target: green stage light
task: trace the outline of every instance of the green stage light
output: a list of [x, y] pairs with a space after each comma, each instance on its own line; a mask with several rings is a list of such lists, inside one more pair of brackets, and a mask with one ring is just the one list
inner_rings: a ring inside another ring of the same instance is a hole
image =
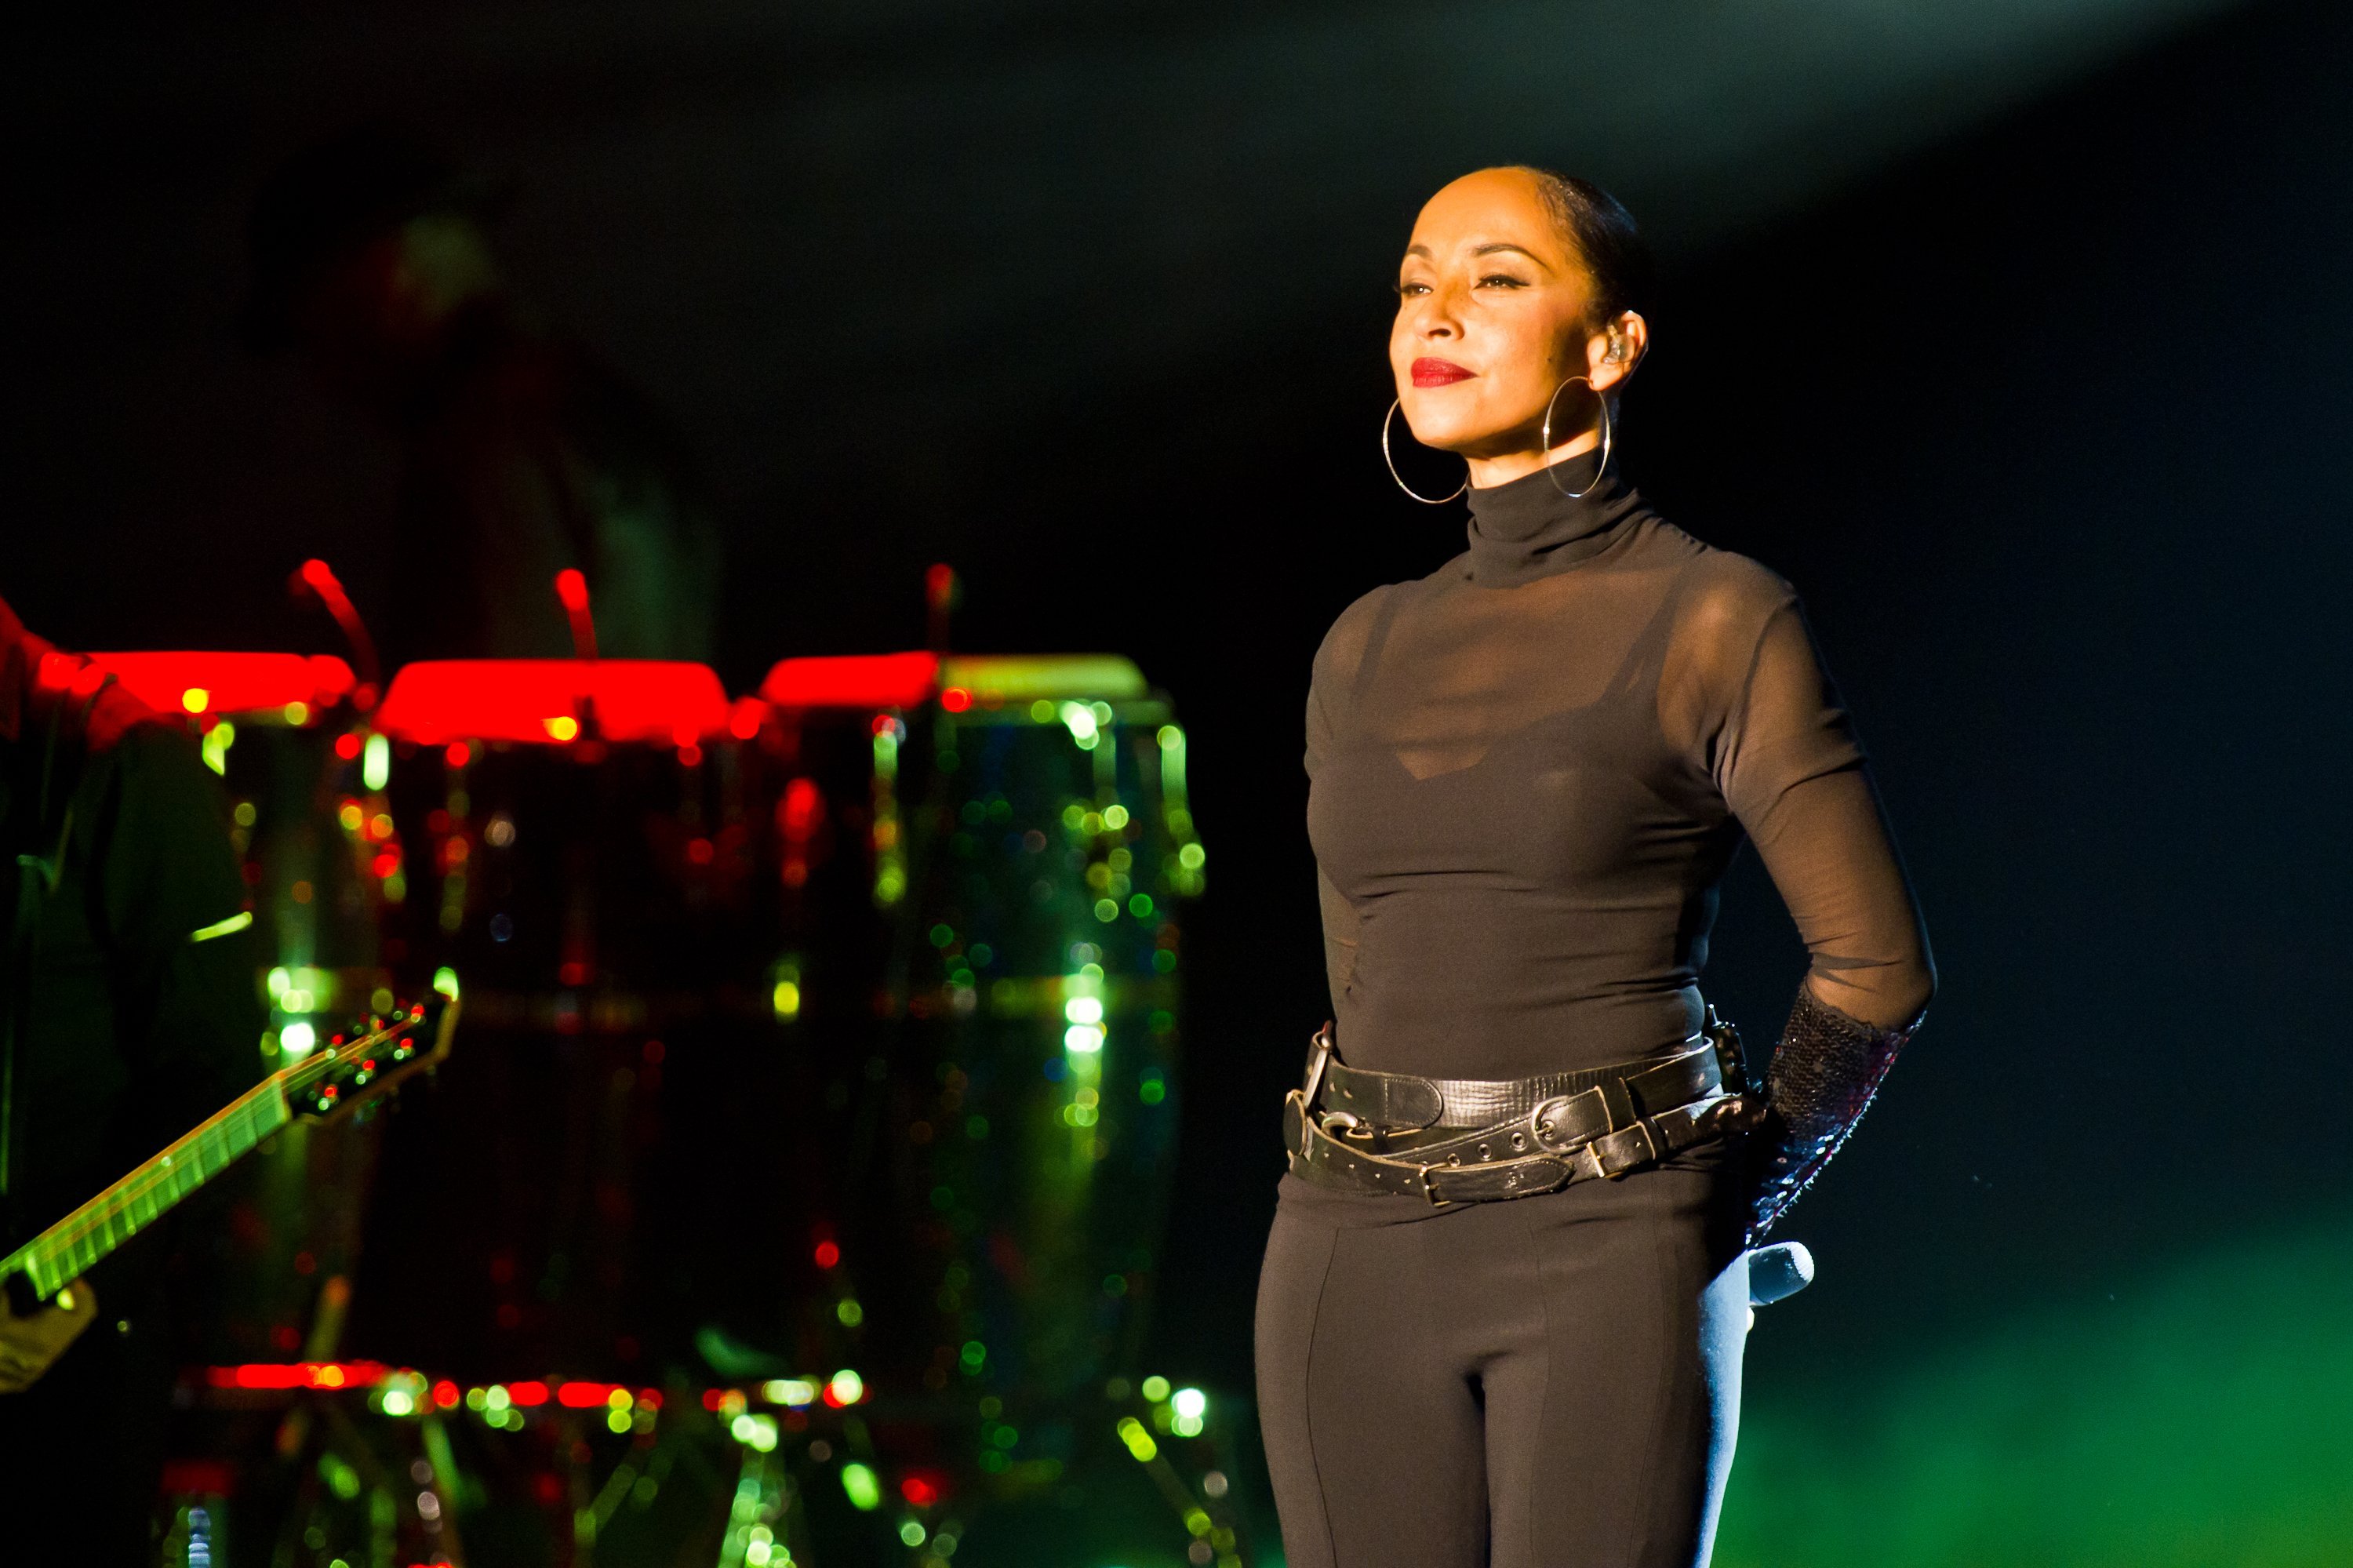
[[1750, 1389], [1715, 1562], [1718, 1568], [1967, 1568], [1984, 1563], [2033, 1563], [2038, 1568], [2316, 1568], [2341, 1563], [2353, 1531], [2353, 1436], [2341, 1414], [2353, 1387], [2353, 1219], [2330, 1218], [2292, 1236], [2190, 1254], [2162, 1275], [2021, 1317], [1975, 1342], [1849, 1387]]

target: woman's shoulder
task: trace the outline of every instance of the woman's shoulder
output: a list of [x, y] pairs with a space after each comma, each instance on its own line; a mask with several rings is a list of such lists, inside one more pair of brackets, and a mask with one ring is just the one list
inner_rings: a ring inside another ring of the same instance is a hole
[[1727, 633], [1760, 630], [1764, 622], [1799, 598], [1793, 586], [1778, 572], [1755, 557], [1702, 541], [1672, 524], [1653, 517], [1646, 544], [1655, 565], [1670, 571], [1679, 619], [1715, 627]]
[[1420, 577], [1377, 585], [1359, 595], [1341, 611], [1327, 633], [1327, 638], [1361, 632], [1387, 614], [1393, 614], [1411, 605], [1462, 588], [1470, 580], [1469, 552], [1464, 549]]
[[1361, 594], [1342, 610], [1324, 633], [1314, 659], [1314, 674], [1318, 680], [1331, 673], [1354, 671], [1361, 662], [1377, 625], [1387, 609], [1393, 609], [1397, 595], [1413, 586], [1409, 583], [1380, 584]]

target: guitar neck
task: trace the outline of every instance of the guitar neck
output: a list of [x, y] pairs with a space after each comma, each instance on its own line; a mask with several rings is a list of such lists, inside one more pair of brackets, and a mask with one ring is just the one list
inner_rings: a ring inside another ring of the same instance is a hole
[[48, 1298], [224, 1171], [290, 1119], [282, 1075], [272, 1075], [0, 1262], [0, 1279], [23, 1274], [38, 1298]]

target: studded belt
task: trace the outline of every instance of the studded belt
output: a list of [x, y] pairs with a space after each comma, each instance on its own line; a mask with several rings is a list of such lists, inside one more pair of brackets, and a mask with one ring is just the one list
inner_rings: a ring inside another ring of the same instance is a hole
[[1708, 1028], [1686, 1040], [1677, 1054], [1602, 1068], [1509, 1080], [1452, 1080], [1355, 1069], [1339, 1062], [1329, 1022], [1314, 1036], [1303, 1084], [1285, 1096], [1283, 1131], [1290, 1167], [1305, 1180], [1339, 1190], [1422, 1197], [1434, 1206], [1507, 1199], [1557, 1190], [1579, 1180], [1615, 1178], [1723, 1134], [1739, 1109], [1743, 1081], [1737, 1033], [1710, 1010]]

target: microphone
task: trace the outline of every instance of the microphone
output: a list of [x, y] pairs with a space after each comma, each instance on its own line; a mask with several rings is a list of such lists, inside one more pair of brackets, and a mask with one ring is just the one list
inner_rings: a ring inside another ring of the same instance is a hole
[[1788, 1242], [1749, 1250], [1746, 1255], [1749, 1272], [1749, 1303], [1752, 1309], [1784, 1300], [1807, 1287], [1815, 1279], [1816, 1266], [1810, 1252], [1800, 1243]]

